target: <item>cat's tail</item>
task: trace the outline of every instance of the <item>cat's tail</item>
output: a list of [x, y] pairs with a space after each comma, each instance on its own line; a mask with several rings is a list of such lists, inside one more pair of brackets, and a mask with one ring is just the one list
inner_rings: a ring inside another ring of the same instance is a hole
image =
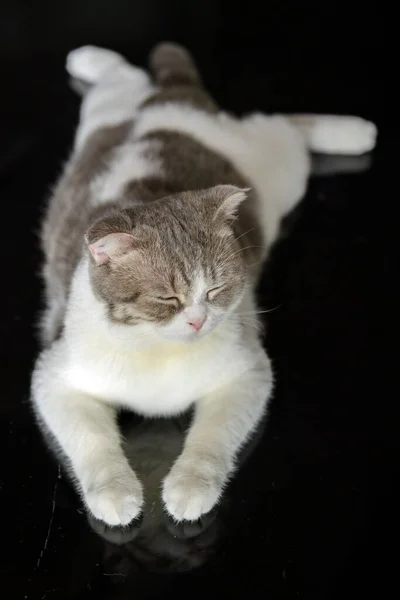
[[149, 63], [155, 79], [158, 84], [163, 87], [182, 85], [202, 86], [201, 78], [195, 63], [190, 53], [183, 47], [177, 44], [169, 42], [164, 42], [157, 45], [150, 54]]

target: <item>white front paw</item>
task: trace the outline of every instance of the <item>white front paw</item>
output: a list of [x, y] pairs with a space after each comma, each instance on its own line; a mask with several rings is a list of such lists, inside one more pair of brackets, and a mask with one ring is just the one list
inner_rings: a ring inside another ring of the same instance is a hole
[[133, 473], [117, 480], [110, 480], [110, 482], [94, 488], [87, 492], [84, 497], [87, 506], [96, 519], [100, 520], [111, 526], [121, 526], [126, 525], [136, 518], [140, 513], [143, 502], [143, 496], [142, 487], [135, 474]]
[[172, 469], [164, 481], [162, 497], [166, 508], [169, 514], [177, 521], [184, 521], [182, 520], [194, 521], [210, 511], [218, 501], [222, 492], [222, 486], [218, 477], [212, 474], [212, 468], [202, 469], [200, 464], [198, 469], [187, 466], [180, 466], [178, 462]]
[[93, 46], [84, 46], [71, 51], [67, 56], [66, 63], [66, 69], [71, 76], [75, 78], [80, 79], [88, 83], [95, 83], [101, 79], [103, 75], [124, 61], [123, 57], [116, 52], [106, 49]]

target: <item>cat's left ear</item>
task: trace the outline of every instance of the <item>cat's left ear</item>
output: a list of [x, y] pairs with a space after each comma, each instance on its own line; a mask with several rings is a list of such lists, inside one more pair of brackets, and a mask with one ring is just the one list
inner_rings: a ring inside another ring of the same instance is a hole
[[245, 199], [250, 191], [250, 188], [241, 188], [229, 185], [217, 185], [214, 189], [217, 199], [217, 209], [215, 215], [215, 219], [222, 218], [226, 221], [234, 220], [236, 216], [240, 205]]
[[134, 245], [135, 239], [133, 235], [133, 225], [132, 218], [128, 211], [117, 213], [113, 213], [95, 222], [89, 229], [86, 234], [85, 239], [89, 250], [94, 260], [97, 265], [102, 265], [107, 263], [111, 260], [116, 260], [124, 255], [134, 249]]

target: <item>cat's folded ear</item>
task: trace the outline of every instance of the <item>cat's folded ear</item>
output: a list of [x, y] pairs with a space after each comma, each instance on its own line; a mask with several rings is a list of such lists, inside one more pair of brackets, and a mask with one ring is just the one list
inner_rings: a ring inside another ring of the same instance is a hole
[[245, 199], [250, 191], [250, 188], [241, 188], [231, 185], [218, 185], [213, 188], [214, 198], [215, 196], [216, 208], [215, 219], [219, 219], [221, 218], [225, 221], [231, 221], [235, 219], [240, 205]]
[[90, 227], [86, 234], [85, 239], [89, 250], [93, 258], [97, 265], [101, 265], [105, 264], [111, 260], [114, 260], [133, 250], [135, 246], [135, 239], [133, 235], [133, 224], [131, 215], [126, 211], [112, 214], [97, 221]]

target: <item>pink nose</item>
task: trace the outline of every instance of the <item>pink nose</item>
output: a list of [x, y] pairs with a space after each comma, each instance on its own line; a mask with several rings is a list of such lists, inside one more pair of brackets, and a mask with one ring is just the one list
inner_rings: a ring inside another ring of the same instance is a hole
[[199, 331], [202, 327], [206, 319], [204, 318], [199, 318], [197, 319], [191, 319], [189, 322], [188, 320], [188, 324], [192, 327], [197, 331]]

